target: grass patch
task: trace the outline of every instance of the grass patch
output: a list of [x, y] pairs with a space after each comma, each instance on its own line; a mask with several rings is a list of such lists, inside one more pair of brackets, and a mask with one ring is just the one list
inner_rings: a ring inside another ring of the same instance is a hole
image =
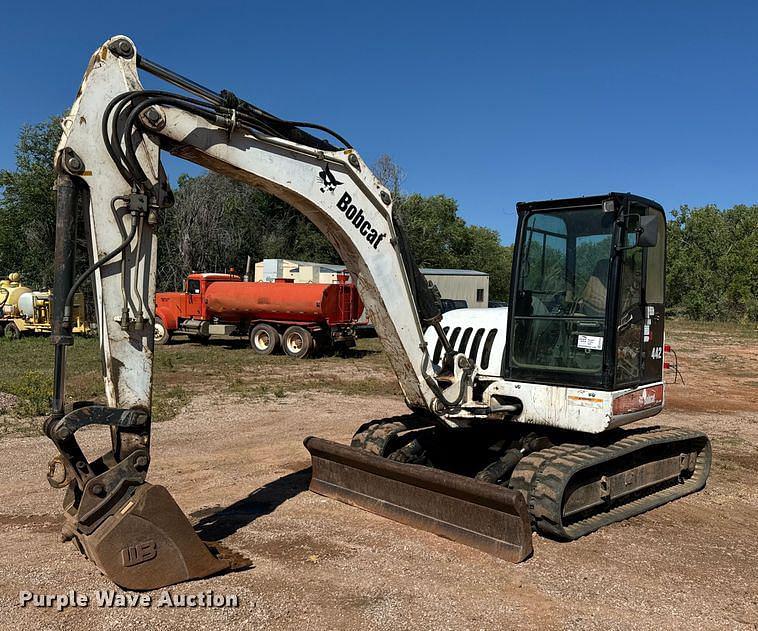
[[49, 412], [53, 389], [52, 374], [35, 371], [27, 372], [8, 383], [4, 391], [9, 392], [17, 397], [16, 411], [22, 416], [30, 417], [43, 415]]
[[680, 318], [671, 318], [666, 320], [666, 327], [667, 335], [681, 336], [686, 337], [694, 333], [701, 335], [727, 337], [740, 340], [758, 340], [758, 324], [754, 323], [725, 322], [705, 321], [697, 321]]
[[191, 399], [192, 393], [182, 386], [178, 385], [164, 388], [156, 388], [153, 397], [153, 420], [157, 422], [164, 421], [173, 419]]
[[[325, 356], [297, 361], [281, 355], [263, 356], [255, 354], [243, 340], [213, 340], [209, 346], [179, 341], [156, 349], [154, 366], [153, 417], [156, 422], [171, 420], [189, 403], [193, 396], [214, 393], [234, 396], [246, 400], [266, 398], [279, 399], [305, 391], [327, 391], [348, 395], [401, 394], [378, 339], [361, 339], [356, 348], [341, 356]], [[49, 413], [52, 388], [54, 349], [47, 338], [37, 337], [11, 341], [0, 337], [0, 355], [2, 362], [0, 373], [0, 391], [17, 396], [16, 405], [0, 414], [0, 435], [16, 433], [33, 434], [39, 432], [40, 418]], [[78, 338], [68, 352], [67, 385], [67, 401], [88, 400], [105, 403], [98, 339]]]
[[[305, 392], [331, 392], [348, 396], [402, 396], [379, 339], [360, 339], [356, 348], [348, 351], [342, 356], [325, 356], [302, 360], [293, 360], [282, 355], [259, 356], [242, 340], [212, 340], [208, 346], [179, 341], [156, 349], [154, 369], [153, 415], [156, 422], [173, 419], [197, 395], [231, 396], [242, 400], [279, 399]], [[48, 339], [39, 337], [12, 341], [0, 337], [0, 391], [17, 396], [17, 405], [0, 413], [0, 435], [15, 433], [38, 433], [40, 416], [47, 415], [52, 388], [54, 349]], [[757, 384], [751, 367], [732, 360], [722, 348], [724, 341], [744, 343], [758, 338], [758, 328], [754, 325], [706, 322], [673, 319], [666, 322], [667, 334], [681, 356], [686, 356], [690, 348], [702, 354], [705, 365], [726, 373], [739, 371], [751, 385]], [[68, 401], [83, 400], [105, 402], [98, 339], [78, 338], [68, 352], [67, 389]]]

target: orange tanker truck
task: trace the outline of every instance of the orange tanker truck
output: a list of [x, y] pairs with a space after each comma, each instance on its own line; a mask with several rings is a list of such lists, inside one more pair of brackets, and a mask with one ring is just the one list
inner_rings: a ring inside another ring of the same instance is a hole
[[166, 344], [174, 334], [184, 334], [197, 341], [206, 342], [214, 335], [229, 335], [249, 338], [251, 347], [258, 353], [268, 355], [281, 348], [288, 356], [298, 358], [305, 357], [317, 350], [353, 346], [355, 342], [355, 326], [363, 308], [355, 286], [346, 282], [347, 276], [340, 276], [340, 282], [335, 284], [295, 283], [290, 279], [278, 279], [274, 282], [246, 282], [238, 275], [214, 273], [193, 273], [188, 276], [183, 292], [156, 293], [155, 344]]

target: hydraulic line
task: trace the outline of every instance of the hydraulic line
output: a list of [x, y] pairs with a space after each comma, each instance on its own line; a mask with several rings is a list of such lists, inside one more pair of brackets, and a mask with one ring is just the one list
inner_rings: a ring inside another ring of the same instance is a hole
[[429, 365], [429, 355], [426, 347], [423, 351], [423, 357], [421, 369], [424, 379], [435, 395], [440, 404], [447, 410], [451, 410], [457, 407], [462, 401], [465, 395], [467, 387], [469, 386], [473, 369], [473, 365], [467, 366], [464, 370], [461, 379], [460, 388], [457, 397], [453, 400], [448, 400], [445, 396], [434, 377], [428, 374], [427, 370]]
[[[138, 187], [141, 191], [146, 193], [151, 189], [151, 185], [136, 156], [136, 151], [131, 136], [131, 131], [135, 126], [137, 118], [141, 112], [153, 105], [163, 104], [175, 106], [207, 119], [216, 116], [213, 111], [204, 111], [193, 103], [188, 103], [186, 98], [173, 95], [171, 96], [159, 96], [147, 98], [131, 108], [124, 124], [123, 134], [124, 138], [125, 152], [121, 153], [120, 143], [111, 141], [111, 148], [118, 157], [123, 158], [127, 169], [133, 179], [132, 185]], [[120, 105], [116, 113], [119, 114], [126, 98]], [[114, 116], [114, 128], [118, 123], [118, 118]], [[141, 95], [145, 93], [136, 93]]]
[[165, 81], [192, 93], [202, 97], [216, 104], [221, 104], [222, 100], [221, 96], [213, 91], [177, 73], [166, 68], [155, 62], [153, 62], [138, 54], [136, 59], [137, 67], [144, 70]]
[[[64, 304], [64, 313], [63, 318], [64, 324], [68, 325], [70, 321], [74, 295], [81, 285], [89, 276], [124, 250], [132, 241], [136, 233], [138, 225], [136, 212], [132, 212], [132, 225], [130, 231], [125, 239], [117, 247], [94, 263], [78, 277], [72, 285], [69, 291]], [[112, 210], [116, 213], [115, 200], [128, 201], [128, 198], [120, 196], [113, 199], [111, 203]]]
[[[351, 144], [343, 137], [329, 128], [318, 124], [299, 121], [291, 121], [280, 118], [238, 97], [229, 91], [224, 90], [219, 94], [206, 87], [138, 54], [137, 57], [137, 67], [153, 75], [186, 91], [206, 99], [216, 106], [226, 105], [229, 109], [237, 109], [239, 114], [248, 113], [254, 117], [267, 119], [276, 126], [285, 126], [293, 129], [302, 128], [309, 128], [325, 132], [343, 144], [345, 148], [352, 148]], [[273, 136], [283, 137], [310, 146], [323, 149], [330, 149], [322, 144], [327, 142], [301, 131], [299, 138], [293, 139], [269, 126]], [[260, 120], [256, 123], [262, 124]]]
[[[213, 104], [196, 99], [163, 91], [132, 91], [122, 93], [111, 100], [105, 110], [101, 124], [101, 131], [104, 143], [109, 154], [124, 178], [132, 184], [134, 179], [138, 179], [141, 169], [136, 171], [130, 170], [126, 156], [121, 148], [122, 141], [126, 144], [126, 139], [131, 136], [131, 128], [125, 125], [123, 130], [119, 131], [119, 121], [125, 108], [136, 98], [144, 99], [149, 98], [164, 97], [171, 100], [176, 105], [201, 116], [213, 122], [218, 115]], [[108, 126], [112, 119], [111, 134]], [[194, 107], [189, 107], [180, 104], [186, 104]], [[219, 108], [222, 112], [225, 108]]]
[[[130, 182], [134, 191], [149, 193], [152, 185], [136, 155], [137, 144], [133, 132], [137, 127], [140, 114], [155, 105], [168, 105], [192, 113], [219, 125], [237, 119], [242, 127], [255, 129], [268, 135], [276, 137], [281, 135], [273, 128], [245, 112], [236, 119], [237, 111], [219, 105], [220, 99], [214, 99], [209, 103], [192, 98], [161, 91], [135, 91], [120, 94], [107, 105], [102, 121], [102, 135], [107, 150], [123, 177]], [[244, 102], [238, 102], [244, 107], [269, 120], [294, 127], [301, 124], [283, 121]], [[138, 320], [142, 313], [143, 299], [138, 287], [138, 274], [134, 275], [133, 293], [138, 303]], [[134, 237], [135, 225], [134, 220], [128, 240], [121, 247], [99, 262], [100, 266], [124, 249]], [[122, 280], [122, 318], [128, 318], [128, 299], [125, 284]], [[140, 217], [137, 230], [138, 248], [141, 241], [144, 218]], [[74, 284], [76, 289], [97, 267], [92, 267]], [[306, 126], [333, 133], [323, 126], [301, 123]], [[121, 277], [125, 278], [125, 260], [122, 260]], [[121, 130], [118, 123], [125, 113], [126, 117]], [[209, 97], [207, 91], [199, 90], [205, 98]], [[347, 146], [346, 141], [337, 135], [332, 134]], [[70, 317], [70, 307], [65, 314]], [[108, 128], [112, 122], [110, 135]], [[133, 103], [139, 98], [139, 103]]]
[[140, 252], [142, 241], [144, 222], [144, 215], [140, 215], [139, 220], [139, 224], [137, 234], [137, 240], [135, 260], [135, 271], [133, 275], [133, 293], [137, 300], [137, 304], [135, 318], [138, 324], [141, 324], [143, 320], [143, 299], [139, 287], [139, 282]]

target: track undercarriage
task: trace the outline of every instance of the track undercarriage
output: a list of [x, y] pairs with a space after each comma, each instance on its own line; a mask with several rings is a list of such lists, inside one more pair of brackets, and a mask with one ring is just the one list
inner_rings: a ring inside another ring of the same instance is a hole
[[[312, 490], [417, 527], [430, 530], [418, 515], [439, 511], [433, 501], [417, 502], [416, 497], [426, 486], [424, 471], [435, 471], [442, 483], [454, 484], [461, 480], [471, 483], [471, 493], [487, 494], [487, 489], [498, 488], [511, 493], [504, 497], [509, 510], [515, 515], [523, 497], [528, 515], [522, 517], [528, 529], [559, 540], [574, 540], [607, 525], [631, 517], [704, 488], [710, 467], [711, 449], [707, 436], [701, 432], [655, 426], [613, 431], [598, 435], [586, 435], [540, 427], [513, 424], [445, 431], [423, 417], [411, 414], [367, 423], [356, 432], [350, 448], [317, 439], [306, 439], [306, 446], [315, 454]], [[454, 531], [462, 519], [467, 537], [438, 533], [485, 550], [493, 534], [488, 523], [483, 526], [484, 543], [473, 541], [479, 527], [472, 520], [472, 504], [469, 496], [446, 510], [442, 519]], [[356, 491], [356, 472], [352, 467], [358, 459], [372, 464], [373, 485]], [[382, 475], [395, 476], [402, 472], [410, 486], [390, 489], [395, 495], [386, 498], [377, 483]], [[518, 529], [493, 535], [506, 543]], [[525, 553], [506, 558], [517, 562], [529, 555]], [[319, 441], [318, 458], [311, 447], [314, 440]], [[385, 473], [382, 462], [393, 471]], [[522, 533], [515, 536], [521, 544]], [[411, 513], [412, 519], [402, 517]]]

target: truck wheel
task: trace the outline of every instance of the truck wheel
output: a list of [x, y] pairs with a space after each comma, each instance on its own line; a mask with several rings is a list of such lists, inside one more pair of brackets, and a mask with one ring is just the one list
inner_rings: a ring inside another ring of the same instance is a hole
[[250, 347], [257, 353], [263, 355], [269, 355], [276, 351], [281, 341], [279, 333], [271, 326], [267, 324], [258, 324], [250, 331]]
[[285, 353], [289, 356], [295, 358], [303, 358], [307, 356], [313, 348], [313, 335], [306, 329], [299, 326], [291, 326], [285, 332], [282, 339], [282, 345]]
[[0, 336], [1, 338], [4, 334], [4, 325], [0, 323]]
[[21, 338], [21, 333], [15, 323], [9, 322], [5, 327], [4, 335], [6, 339], [13, 340], [17, 340]]
[[154, 323], [154, 343], [157, 345], [164, 345], [168, 343], [171, 338], [171, 334], [168, 330], [161, 318], [157, 317]]

